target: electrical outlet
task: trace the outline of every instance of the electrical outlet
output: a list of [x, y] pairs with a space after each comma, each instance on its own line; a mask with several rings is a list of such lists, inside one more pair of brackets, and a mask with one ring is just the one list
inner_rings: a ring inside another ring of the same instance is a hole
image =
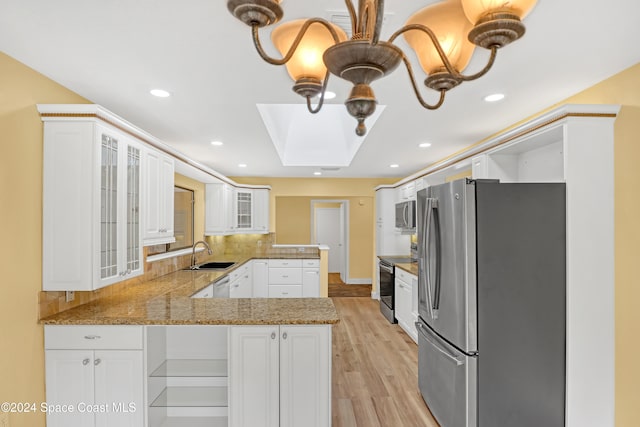
[[[65, 298], [66, 298], [66, 302], [72, 302], [74, 299], [75, 298], [74, 291], [66, 291]], [[0, 425], [0, 427], [5, 427], [1, 425]]]
[[10, 427], [9, 418], [9, 414], [5, 412], [0, 412], [0, 427]]

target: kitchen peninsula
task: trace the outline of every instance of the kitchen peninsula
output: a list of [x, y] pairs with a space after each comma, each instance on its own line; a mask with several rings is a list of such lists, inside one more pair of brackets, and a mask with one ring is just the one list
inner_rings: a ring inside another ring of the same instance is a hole
[[339, 321], [335, 307], [329, 298], [192, 298], [203, 288], [255, 260], [247, 259], [237, 263], [237, 267], [223, 272], [216, 271], [180, 270], [75, 308], [41, 319], [45, 327], [47, 401], [49, 405], [70, 405], [76, 409], [80, 403], [90, 402], [98, 410], [91, 413], [50, 413], [47, 418], [48, 426], [93, 426], [109, 425], [132, 426], [269, 426], [292, 425], [329, 426], [331, 422], [331, 325]]

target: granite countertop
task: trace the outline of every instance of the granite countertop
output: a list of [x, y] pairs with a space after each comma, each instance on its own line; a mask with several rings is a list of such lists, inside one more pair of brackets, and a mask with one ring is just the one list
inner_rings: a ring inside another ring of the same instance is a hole
[[[238, 262], [234, 267], [223, 271], [180, 270], [141, 284], [133, 286], [116, 294], [73, 308], [40, 320], [40, 324], [53, 325], [188, 325], [192, 324], [229, 325], [306, 324], [338, 324], [339, 318], [332, 300], [325, 298], [190, 298], [193, 294], [252, 259], [269, 258], [301, 258], [312, 259], [317, 257], [306, 254], [302, 257], [295, 254], [278, 255], [276, 256], [237, 257], [233, 259]], [[229, 259], [214, 258], [206, 261], [225, 261]]]

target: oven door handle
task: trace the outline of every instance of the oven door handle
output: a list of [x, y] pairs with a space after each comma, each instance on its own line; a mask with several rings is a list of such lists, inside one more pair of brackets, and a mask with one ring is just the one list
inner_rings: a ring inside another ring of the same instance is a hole
[[391, 274], [393, 274], [393, 268], [381, 263], [379, 265], [380, 269], [384, 270]]

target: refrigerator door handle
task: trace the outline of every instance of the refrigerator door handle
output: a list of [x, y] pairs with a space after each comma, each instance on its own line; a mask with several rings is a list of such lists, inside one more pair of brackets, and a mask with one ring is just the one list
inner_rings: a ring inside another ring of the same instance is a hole
[[441, 287], [441, 263], [442, 259], [441, 242], [441, 233], [438, 203], [437, 199], [434, 199], [432, 206], [434, 222], [435, 236], [435, 255], [436, 259], [434, 295], [432, 308], [434, 313], [434, 318], [438, 318], [438, 313], [440, 301]]
[[432, 206], [436, 199], [430, 198], [426, 198], [426, 205], [425, 209], [426, 215], [424, 215], [423, 220], [424, 240], [423, 238], [422, 246], [424, 256], [420, 258], [421, 268], [424, 274], [426, 285], [426, 305], [428, 309], [429, 316], [433, 319], [435, 319], [432, 308], [431, 283], [431, 271], [426, 268], [426, 263], [425, 259], [428, 253], [429, 244], [431, 237], [430, 228], [432, 213]]
[[429, 334], [424, 329], [424, 327], [421, 322], [416, 322], [415, 325], [422, 334], [423, 338], [432, 345], [434, 349], [435, 349], [458, 366], [463, 365], [464, 361], [459, 360], [456, 356], [451, 354], [443, 348], [438, 343], [431, 339]]

